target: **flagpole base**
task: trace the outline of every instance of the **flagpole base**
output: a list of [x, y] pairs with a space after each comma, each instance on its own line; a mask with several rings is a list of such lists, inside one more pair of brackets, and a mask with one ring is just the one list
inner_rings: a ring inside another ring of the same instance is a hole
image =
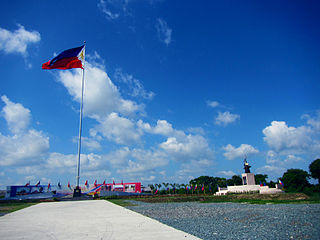
[[78, 185], [74, 190], [73, 194], [73, 198], [80, 197], [81, 197], [81, 189]]

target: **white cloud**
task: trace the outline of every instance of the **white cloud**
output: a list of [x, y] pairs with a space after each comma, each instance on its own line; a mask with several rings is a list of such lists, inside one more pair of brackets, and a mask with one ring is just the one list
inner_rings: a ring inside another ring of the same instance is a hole
[[197, 177], [204, 174], [204, 172], [208, 172], [208, 169], [213, 163], [212, 159], [200, 159], [196, 160], [192, 160], [189, 162], [183, 163], [180, 168], [176, 173], [175, 179], [176, 179], [181, 182], [183, 182], [188, 181]]
[[133, 0], [100, 0], [98, 4], [98, 8], [105, 14], [105, 17], [109, 20], [114, 20], [119, 18], [122, 16], [129, 16], [131, 15], [130, 11], [128, 7], [129, 3]]
[[[98, 120], [103, 119], [113, 112], [118, 112], [124, 115], [130, 115], [140, 111], [141, 113], [144, 109], [144, 106], [136, 103], [132, 101], [123, 99], [120, 94], [117, 88], [110, 79], [106, 72], [99, 66], [94, 66], [87, 61], [86, 66], [84, 96], [84, 114]], [[78, 70], [71, 71], [59, 71], [59, 80], [67, 89], [69, 93], [77, 102], [81, 102], [81, 88], [82, 70]]]
[[[53, 152], [49, 156], [46, 160], [45, 164], [43, 166], [44, 169], [57, 171], [62, 172], [73, 172], [75, 173], [77, 165], [78, 159], [78, 155], [76, 154], [65, 154]], [[100, 169], [100, 168], [103, 164], [105, 160], [102, 155], [91, 153], [89, 154], [81, 154], [80, 156], [81, 172], [85, 172], [96, 171]]]
[[113, 1], [112, 0], [108, 0], [104, 1], [105, 0], [100, 0], [99, 4], [98, 2], [98, 7], [105, 15], [108, 20], [113, 20], [119, 18], [120, 14], [115, 12], [112, 12], [114, 11], [109, 8], [113, 6], [111, 5]]
[[116, 113], [111, 113], [104, 119], [100, 121], [100, 124], [95, 127], [95, 130], [100, 133], [105, 137], [119, 144], [125, 144], [130, 145], [134, 143], [136, 143], [140, 140], [141, 134], [135, 127], [135, 123], [130, 120], [126, 118], [120, 116]]
[[105, 160], [110, 163], [113, 167], [118, 168], [125, 166], [128, 161], [128, 160], [130, 157], [131, 152], [129, 148], [127, 147], [123, 147], [116, 150], [117, 151], [110, 152], [106, 155], [104, 157]]
[[131, 75], [123, 72], [122, 69], [118, 68], [115, 73], [115, 79], [121, 83], [124, 83], [128, 88], [127, 92], [131, 92], [130, 95], [134, 97], [142, 97], [140, 98], [151, 100], [154, 96], [155, 94], [152, 92], [147, 92], [141, 82], [137, 79], [136, 79]]
[[265, 135], [264, 140], [268, 145], [271, 149], [277, 152], [283, 152], [284, 154], [289, 153], [302, 153], [310, 149], [310, 145], [312, 145], [312, 141], [311, 136], [312, 132], [311, 128], [305, 126], [297, 127], [288, 127], [285, 121], [273, 121], [270, 126], [263, 129], [263, 134]]
[[15, 135], [9, 136], [11, 135], [5, 136], [0, 133], [0, 166], [23, 165], [29, 165], [34, 163], [43, 161], [43, 158], [47, 152], [49, 148], [49, 138], [39, 131], [32, 129], [28, 129], [31, 117], [30, 110], [25, 108], [20, 104], [11, 102], [6, 96], [2, 96], [2, 100], [4, 101], [5, 105], [2, 110], [3, 115], [8, 124], [10, 131]]
[[210, 148], [208, 143], [206, 139], [199, 135], [186, 135], [180, 138], [176, 137], [170, 137], [164, 142], [159, 145], [162, 149], [166, 151], [171, 158], [176, 161], [187, 162], [194, 160], [198, 160], [205, 159], [213, 160], [214, 156], [214, 151]]
[[0, 28], [0, 50], [2, 50], [6, 53], [17, 53], [23, 55], [23, 56], [27, 56], [28, 52], [27, 53], [27, 48], [29, 44], [36, 43], [40, 41], [40, 33], [36, 31], [29, 31], [25, 30], [24, 26], [20, 25], [18, 25], [19, 28], [13, 32], [7, 30], [2, 28]]
[[225, 150], [224, 156], [228, 159], [231, 160], [235, 158], [244, 158], [245, 156], [255, 154], [259, 152], [257, 148], [256, 150], [253, 146], [246, 144], [242, 144], [237, 148], [236, 148], [230, 144], [222, 148]]
[[83, 137], [81, 139], [81, 143], [82, 143], [84, 147], [88, 148], [90, 150], [97, 150], [101, 149], [101, 144], [97, 141], [91, 138]]
[[271, 150], [270, 149], [267, 153], [266, 162], [268, 164], [273, 164], [277, 162], [278, 161], [279, 161], [277, 153]]
[[0, 133], [0, 165], [3, 166], [31, 164], [42, 161], [42, 157], [46, 154], [49, 148], [49, 138], [47, 137], [41, 132], [34, 130], [30, 130], [27, 132], [22, 134], [10, 136], [5, 136]]
[[286, 122], [282, 121], [273, 121], [270, 125], [263, 129], [264, 139], [270, 149], [267, 153], [266, 158], [266, 165], [258, 169], [261, 172], [266, 172], [273, 176], [277, 177], [289, 168], [293, 168], [302, 162], [306, 161], [306, 159], [314, 159], [320, 156], [319, 125], [320, 120], [319, 111], [317, 111], [315, 116], [313, 117], [309, 115], [303, 115], [302, 118], [307, 120], [306, 124], [298, 127], [288, 126]]
[[140, 119], [137, 123], [137, 125], [139, 129], [148, 133], [157, 134], [161, 135], [168, 136], [175, 134], [182, 131], [177, 131], [173, 129], [172, 124], [169, 123], [165, 120], [158, 120], [156, 125], [153, 128], [149, 123], [145, 123], [141, 120]]
[[271, 150], [270, 149], [267, 153], [266, 160], [267, 165], [257, 169], [261, 172], [263, 170], [272, 174], [274, 174], [273, 171], [276, 173], [283, 173], [286, 169], [291, 168], [293, 168], [294, 164], [304, 161], [301, 157], [291, 154], [283, 156]]
[[98, 169], [100, 170], [87, 171], [83, 171], [82, 176], [83, 181], [86, 177], [89, 178], [93, 179], [104, 180], [112, 175], [112, 173], [110, 171], [102, 169]]
[[[94, 150], [98, 150], [101, 149], [101, 144], [97, 140], [93, 138], [85, 137], [82, 136], [81, 139], [81, 145], [86, 148], [90, 150], [90, 151]], [[79, 138], [78, 136], [73, 138], [73, 143], [77, 143], [78, 145]], [[99, 139], [99, 137], [96, 138]]]
[[2, 112], [11, 132], [16, 134], [19, 133], [27, 128], [30, 122], [31, 117], [30, 110], [24, 107], [19, 103], [13, 103], [5, 96], [0, 97], [5, 104], [4, 109], [3, 107]]
[[271, 175], [271, 178], [278, 177], [286, 171], [286, 168], [281, 166], [267, 165], [266, 165], [262, 167], [257, 169], [257, 173], [265, 174], [268, 173]]
[[158, 36], [160, 41], [165, 43], [168, 46], [171, 42], [172, 29], [170, 28], [169, 27], [166, 21], [160, 18], [158, 18], [155, 26], [158, 33]]
[[166, 166], [168, 164], [168, 160], [166, 154], [160, 151], [155, 151], [140, 149], [133, 149], [130, 153], [130, 158], [127, 163], [127, 164], [122, 165], [122, 167], [118, 168], [117, 172], [123, 175], [134, 176], [142, 176], [147, 177], [150, 173], [151, 175], [153, 170], [157, 170], [160, 167]]
[[221, 105], [220, 104], [218, 101], [207, 101], [207, 105], [213, 108], [215, 108]]
[[229, 113], [231, 112], [225, 111], [227, 112], [219, 112], [217, 118], [216, 116], [215, 123], [218, 125], [227, 126], [229, 124], [233, 123], [238, 119], [240, 119], [240, 115]]
[[316, 113], [317, 114], [313, 117], [307, 114], [303, 115], [302, 118], [303, 119], [307, 119], [307, 124], [311, 126], [314, 130], [315, 131], [319, 134], [320, 132], [320, 110], [317, 110]]
[[217, 173], [228, 177], [230, 177], [236, 175], [237, 175], [237, 174], [230, 170], [228, 171], [220, 171]]
[[190, 127], [192, 128], [188, 128], [188, 131], [191, 133], [198, 135], [205, 135], [205, 130], [203, 128], [199, 127]]
[[173, 127], [172, 129], [172, 124], [169, 123], [165, 120], [159, 120], [158, 119], [157, 124], [153, 130], [153, 131], [155, 134], [159, 134], [163, 135], [168, 136], [174, 132]]

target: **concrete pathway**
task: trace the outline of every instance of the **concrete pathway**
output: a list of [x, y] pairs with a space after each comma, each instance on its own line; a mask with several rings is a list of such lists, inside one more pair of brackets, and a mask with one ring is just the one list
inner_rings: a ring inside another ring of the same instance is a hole
[[187, 233], [186, 233], [163, 224], [157, 221], [137, 213], [104, 200], [94, 200], [92, 201], [78, 201], [41, 203], [0, 217], [0, 239], [28, 239], [32, 240], [41, 239], [69, 239], [86, 240], [90, 239], [101, 240], [110, 239], [119, 240], [168, 239], [177, 240], [181, 239], [190, 240], [200, 239]]

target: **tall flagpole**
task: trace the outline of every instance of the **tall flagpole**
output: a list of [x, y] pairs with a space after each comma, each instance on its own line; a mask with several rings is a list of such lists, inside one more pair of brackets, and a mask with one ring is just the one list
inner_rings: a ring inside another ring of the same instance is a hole
[[[76, 179], [77, 181], [77, 185], [73, 195], [75, 197], [80, 197], [81, 195], [81, 190], [79, 185], [80, 175], [80, 162], [81, 148], [81, 144], [82, 126], [83, 108], [83, 102], [84, 88], [84, 84], [85, 66], [85, 53], [83, 56], [83, 70], [81, 86], [81, 95], [80, 112], [79, 131], [78, 151], [78, 155], [77, 170], [77, 175]], [[86, 43], [84, 40], [84, 52]]]

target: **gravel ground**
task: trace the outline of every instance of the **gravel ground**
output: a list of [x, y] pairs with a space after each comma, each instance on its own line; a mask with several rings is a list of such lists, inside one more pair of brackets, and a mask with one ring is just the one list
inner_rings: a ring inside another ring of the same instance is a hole
[[276, 204], [260, 205], [229, 203], [197, 203], [193, 202], [181, 203], [146, 203], [133, 201], [136, 206], [129, 206], [127, 208], [150, 217], [175, 228], [189, 233], [206, 240], [213, 239], [310, 239], [320, 239], [320, 204]]

